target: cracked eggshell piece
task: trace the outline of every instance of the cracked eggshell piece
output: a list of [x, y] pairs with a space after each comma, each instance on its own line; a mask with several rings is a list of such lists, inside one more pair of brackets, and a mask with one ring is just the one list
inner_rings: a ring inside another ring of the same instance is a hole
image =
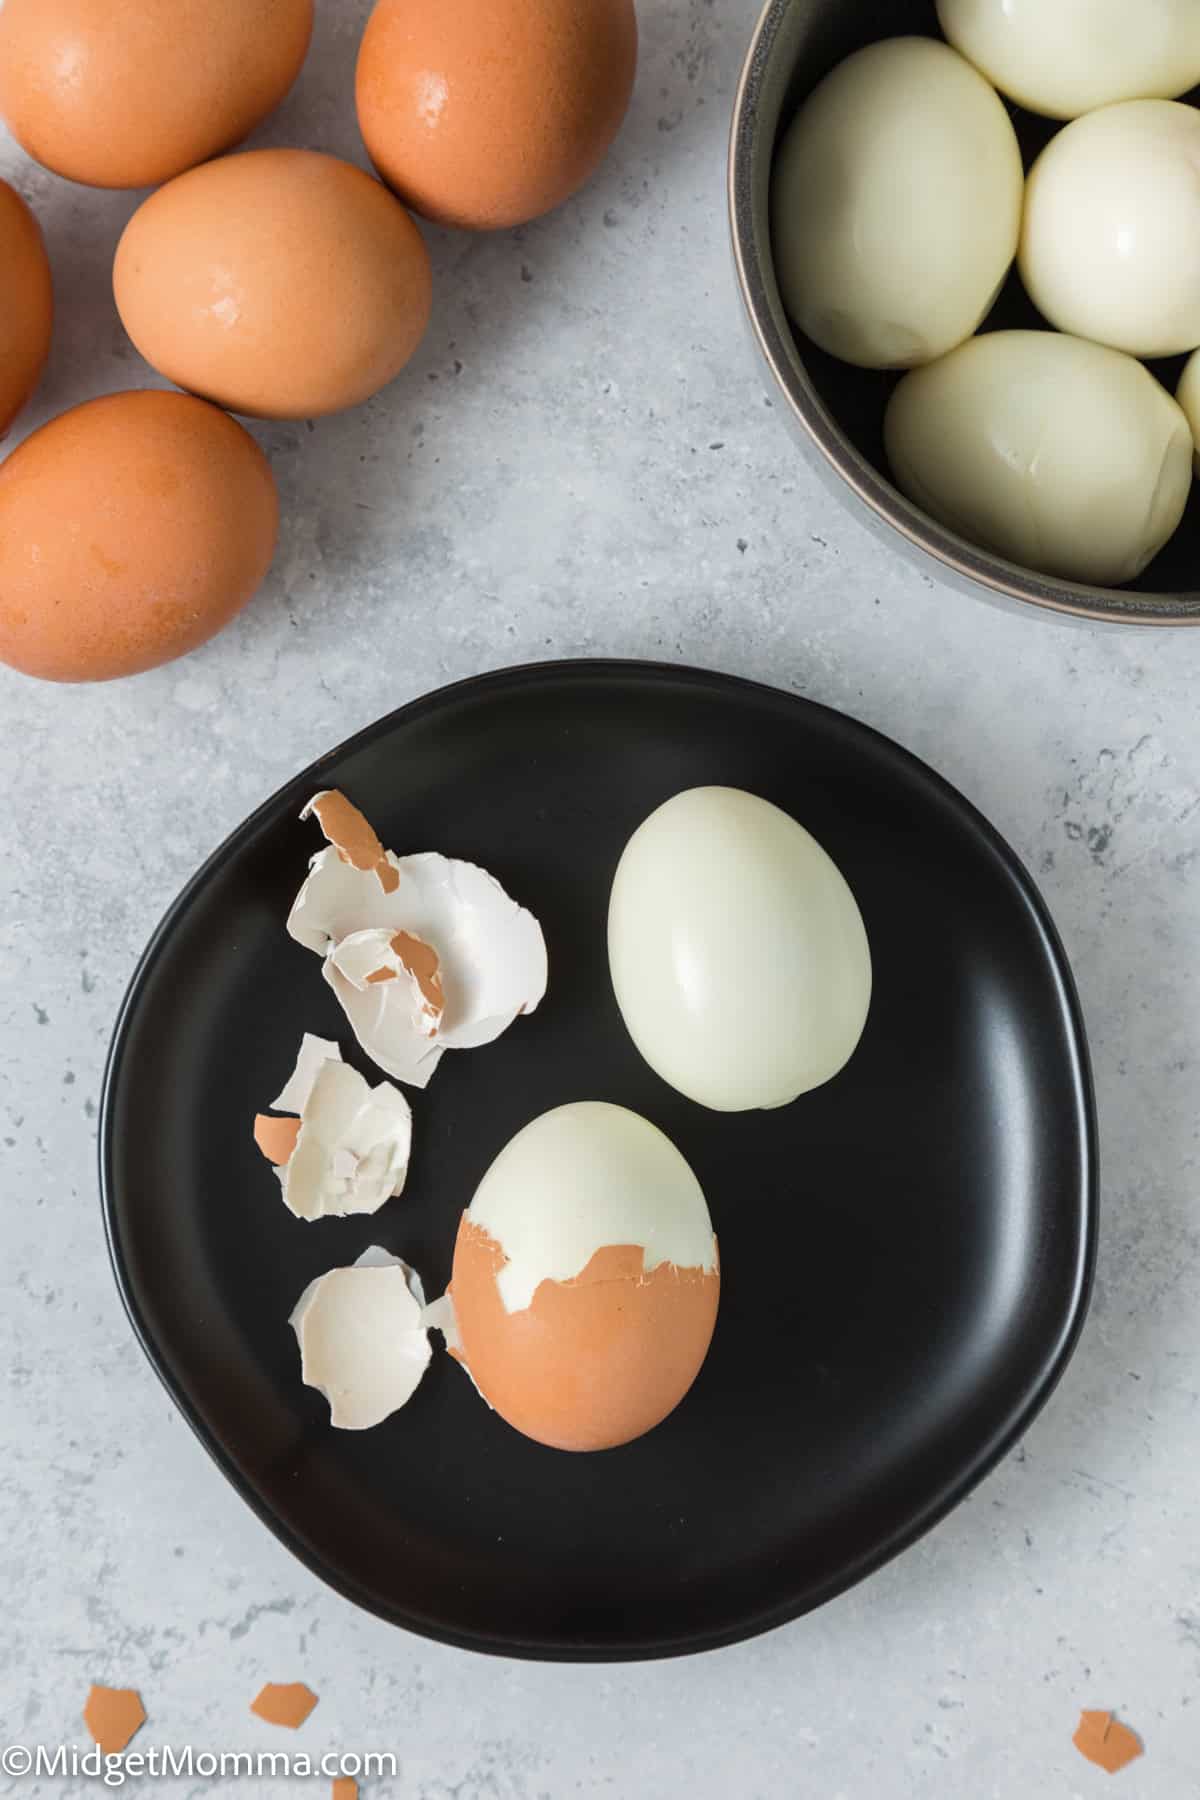
[[477, 1392], [491, 1411], [491, 1404], [476, 1381], [466, 1361], [451, 1292], [447, 1290], [440, 1298], [426, 1306], [423, 1316], [423, 1322], [428, 1330], [436, 1330], [441, 1333], [447, 1354], [461, 1367]]
[[412, 1113], [404, 1094], [385, 1081], [373, 1089], [359, 1073], [343, 1062], [337, 1044], [305, 1034], [293, 1074], [275, 1104], [298, 1108], [299, 1118], [273, 1118], [260, 1114], [255, 1122], [255, 1139], [263, 1153], [275, 1164], [284, 1202], [297, 1217], [307, 1220], [373, 1213], [404, 1188], [411, 1153]]
[[326, 830], [334, 817], [339, 838], [315, 856], [287, 923], [291, 937], [324, 958], [323, 975], [336, 994], [362, 1048], [389, 1075], [423, 1089], [445, 1050], [475, 1048], [496, 1040], [520, 1014], [533, 1012], [544, 996], [547, 980], [546, 945], [537, 919], [511, 899], [496, 879], [478, 866], [432, 852], [372, 861], [377, 840], [366, 824], [352, 832], [346, 813], [330, 806], [334, 799], [355, 818], [360, 818], [343, 796], [319, 794], [304, 813], [314, 812]]
[[648, 1121], [618, 1106], [586, 1101], [558, 1108], [526, 1125], [493, 1162], [459, 1225], [451, 1289], [459, 1356], [485, 1400], [513, 1427], [541, 1443], [573, 1452], [609, 1448], [634, 1439], [655, 1426], [683, 1399], [703, 1364], [715, 1326], [720, 1284], [718, 1249], [704, 1195], [690, 1167], [669, 1139]]
[[289, 1318], [300, 1348], [302, 1381], [323, 1394], [330, 1404], [330, 1422], [334, 1427], [355, 1430], [372, 1428], [405, 1405], [415, 1392], [432, 1357], [424, 1321], [425, 1303], [420, 1277], [405, 1262], [373, 1245], [352, 1266], [331, 1270], [308, 1285]]

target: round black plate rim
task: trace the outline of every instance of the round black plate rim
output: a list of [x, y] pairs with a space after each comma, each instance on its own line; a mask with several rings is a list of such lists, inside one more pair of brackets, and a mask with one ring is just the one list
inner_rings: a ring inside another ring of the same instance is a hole
[[[1076, 986], [1057, 928], [1029, 871], [995, 827], [944, 777], [886, 735], [832, 707], [751, 679], [660, 660], [581, 657], [523, 664], [470, 676], [415, 698], [359, 731], [317, 759], [258, 806], [205, 860], [165, 912], [138, 960], [117, 1014], [102, 1083], [98, 1140], [99, 1185], [105, 1236], [118, 1293], [132, 1330], [156, 1375], [201, 1443], [241, 1498], [274, 1535], [309, 1571], [344, 1598], [384, 1621], [458, 1649], [528, 1660], [597, 1663], [662, 1659], [714, 1650], [749, 1639], [814, 1610], [860, 1582], [917, 1541], [958, 1506], [1014, 1445], [1053, 1393], [1070, 1360], [1085, 1322], [1095, 1269], [1099, 1222], [1098, 1127], [1086, 1033]], [[742, 694], [823, 716], [851, 735], [860, 735], [942, 794], [1002, 863], [1036, 919], [1058, 987], [1071, 1041], [1072, 1078], [1081, 1130], [1080, 1243], [1069, 1306], [1035, 1383], [967, 1466], [926, 1503], [907, 1524], [798, 1603], [790, 1598], [746, 1623], [698, 1635], [599, 1647], [456, 1632], [435, 1619], [380, 1603], [378, 1596], [330, 1570], [318, 1550], [285, 1524], [260, 1497], [198, 1415], [182, 1385], [174, 1380], [143, 1317], [128, 1270], [115, 1216], [112, 1125], [128, 1027], [144, 987], [173, 928], [209, 875], [266, 819], [301, 794], [306, 798], [319, 787], [322, 770], [403, 725], [460, 700], [572, 679], [591, 682], [667, 682]]]

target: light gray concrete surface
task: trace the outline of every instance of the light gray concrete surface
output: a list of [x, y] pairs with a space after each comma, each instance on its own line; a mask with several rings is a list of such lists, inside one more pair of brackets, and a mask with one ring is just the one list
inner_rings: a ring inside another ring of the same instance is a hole
[[[397, 1751], [403, 1775], [363, 1791], [423, 1800], [537, 1800], [575, 1795], [688, 1800], [1057, 1800], [1110, 1792], [1069, 1742], [1080, 1706], [1116, 1708], [1144, 1734], [1148, 1752], [1113, 1788], [1128, 1800], [1191, 1800], [1200, 1790], [1200, 1246], [1196, 1080], [1200, 1065], [1200, 634], [1104, 634], [996, 612], [913, 573], [829, 500], [796, 455], [745, 343], [727, 253], [723, 182], [727, 114], [754, 0], [641, 0], [643, 59], [631, 118], [599, 178], [555, 218], [497, 239], [429, 233], [437, 273], [434, 323], [418, 359], [390, 391], [361, 411], [319, 425], [262, 429], [284, 495], [284, 539], [267, 589], [230, 631], [182, 664], [96, 690], [42, 687], [0, 669], [0, 1288], [1, 1712], [7, 1737], [30, 1743], [83, 1742], [78, 1713], [90, 1680], [137, 1684], [153, 1716], [141, 1743], [278, 1749], [245, 1707], [263, 1679], [306, 1678], [322, 1697], [296, 1748]], [[1102, 1117], [1105, 1215], [1095, 1307], [1069, 1375], [1019, 1450], [939, 1529], [868, 1583], [806, 1620], [745, 1646], [673, 1665], [553, 1669], [485, 1660], [410, 1639], [358, 1613], [294, 1564], [235, 1496], [167, 1401], [124, 1323], [102, 1244], [94, 1169], [98, 1083], [113, 1016], [142, 943], [182, 882], [246, 812], [313, 756], [408, 698], [459, 676], [521, 660], [583, 652], [682, 659], [776, 682], [866, 719], [930, 761], [988, 813], [1037, 873], [1074, 959], [1092, 1036]], [[51, 370], [26, 428], [88, 395], [147, 381], [117, 322], [107, 278], [114, 242], [135, 198], [92, 193], [45, 175], [0, 137], [0, 168], [39, 208], [54, 261], [61, 315]], [[319, 0], [320, 30], [300, 86], [259, 138], [358, 155], [351, 66], [367, 0]], [[83, 1794], [86, 1783], [0, 1779], [0, 1792]], [[149, 1785], [143, 1792], [234, 1792], [233, 1784]], [[264, 1800], [325, 1788], [265, 1780]]]

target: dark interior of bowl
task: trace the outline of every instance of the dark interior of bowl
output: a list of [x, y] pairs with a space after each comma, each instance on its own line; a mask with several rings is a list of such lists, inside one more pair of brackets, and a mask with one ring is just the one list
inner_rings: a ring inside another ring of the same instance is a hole
[[[827, 354], [788, 321], [775, 278], [770, 249], [769, 193], [776, 144], [803, 99], [830, 70], [851, 53], [881, 38], [916, 33], [941, 38], [934, 0], [779, 0], [763, 25], [749, 78], [739, 161], [746, 188], [741, 200], [752, 223], [749, 244], [743, 236], [742, 254], [755, 264], [747, 273], [766, 316], [767, 349], [794, 401], [819, 442], [845, 437], [832, 459], [869, 505], [886, 484], [885, 515], [912, 519], [921, 540], [931, 537], [959, 550], [967, 573], [980, 579], [979, 553], [915, 507], [893, 487], [883, 446], [883, 415], [899, 374], [858, 369]], [[1136, 582], [1123, 590], [1101, 590], [1046, 579], [1006, 563], [1026, 597], [1061, 604], [1061, 599], [1105, 597], [1108, 611], [1145, 610], [1159, 604], [1175, 613], [1200, 605], [1196, 571], [1200, 558], [1200, 484], [1194, 484], [1187, 511], [1177, 533]], [[1026, 295], [1014, 268], [981, 330], [1048, 327]], [[1026, 168], [1061, 126], [1009, 105]], [[1152, 372], [1173, 393], [1186, 357], [1149, 364]]]

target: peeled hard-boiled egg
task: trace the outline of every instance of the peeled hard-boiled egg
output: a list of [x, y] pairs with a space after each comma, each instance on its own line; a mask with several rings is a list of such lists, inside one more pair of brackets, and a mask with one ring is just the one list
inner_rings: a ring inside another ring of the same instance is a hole
[[1200, 347], [1200, 111], [1168, 100], [1138, 100], [1107, 107], [1071, 122], [1051, 140], [1030, 170], [1019, 256], [1020, 273], [1032, 300], [1048, 321], [1060, 330], [1143, 357], [1162, 357]]
[[0, 179], [0, 439], [5, 433], [38, 384], [49, 352], [53, 319], [53, 293], [50, 269], [39, 227], [30, 209], [12, 187]]
[[356, 70], [358, 120], [369, 155], [383, 177], [412, 208], [432, 220], [477, 229], [496, 229], [524, 223], [560, 205], [588, 179], [608, 149], [627, 111], [636, 70], [638, 25], [632, 0], [398, 0], [380, 0], [367, 25]]
[[380, 182], [346, 162], [317, 152], [281, 149], [241, 153], [194, 168], [154, 194], [136, 211], [120, 240], [114, 266], [114, 291], [122, 322], [139, 351], [167, 378], [238, 413], [277, 418], [313, 417], [350, 407], [369, 398], [398, 374], [419, 344], [431, 311], [431, 271], [423, 239], [412, 219]]
[[108, 189], [157, 185], [238, 142], [284, 99], [304, 62], [313, 28], [313, 0], [138, 0], [115, 8], [112, 0], [4, 0], [0, 8], [0, 114], [28, 153], [48, 168], [75, 181]]
[[576, 1451], [605, 1449], [630, 1441], [656, 1426], [685, 1397], [706, 1357], [715, 1324], [720, 1282], [717, 1245], [703, 1191], [687, 1163], [667, 1137], [647, 1120], [617, 1105], [587, 1102], [564, 1105], [535, 1119], [515, 1136], [489, 1167], [459, 1225], [451, 1285], [458, 1354], [484, 1398], [517, 1431], [553, 1447]]
[[837, 66], [806, 99], [783, 138], [773, 176], [771, 203], [774, 258], [783, 301], [795, 324], [822, 348], [850, 363], [872, 368], [907, 367], [929, 361], [969, 337], [989, 310], [1017, 251], [1023, 189], [1023, 167], [1012, 124], [997, 94], [969, 63], [944, 44], [919, 36], [872, 43]]
[[1134, 579], [1175, 531], [1186, 505], [1192, 476], [1190, 431], [1181, 408], [1140, 363], [1123, 354], [1083, 340], [1051, 332], [1009, 331], [978, 336], [932, 366], [906, 374], [892, 396], [885, 419], [885, 444], [895, 479], [904, 492], [928, 513], [966, 538], [1041, 573], [1109, 586]]
[[1200, 351], [1196, 351], [1189, 359], [1183, 371], [1177, 390], [1177, 399], [1188, 421], [1195, 446], [1194, 463], [1196, 474], [1200, 477]]
[[1137, 98], [1175, 98], [1200, 82], [1200, 7], [1195, 0], [936, 0], [939, 19], [946, 38], [1007, 96], [1034, 112], [1056, 119], [1071, 119], [1114, 102]]
[[278, 496], [266, 457], [243, 428], [218, 409], [179, 393], [140, 391], [111, 395], [79, 405], [33, 433], [0, 466], [0, 660], [30, 675], [73, 682], [107, 679], [150, 668], [194, 649], [226, 624], [255, 593], [272, 562], [278, 527]]
[[729, 787], [703, 787], [679, 793], [650, 814], [629, 840], [615, 873], [608, 914], [608, 948], [614, 991], [627, 1028], [650, 1068], [676, 1089], [713, 1110], [734, 1111], [782, 1106], [832, 1078], [847, 1062], [859, 1041], [868, 1012], [872, 978], [868, 940], [855, 898], [838, 868], [817, 841], [789, 815], [755, 795]]

